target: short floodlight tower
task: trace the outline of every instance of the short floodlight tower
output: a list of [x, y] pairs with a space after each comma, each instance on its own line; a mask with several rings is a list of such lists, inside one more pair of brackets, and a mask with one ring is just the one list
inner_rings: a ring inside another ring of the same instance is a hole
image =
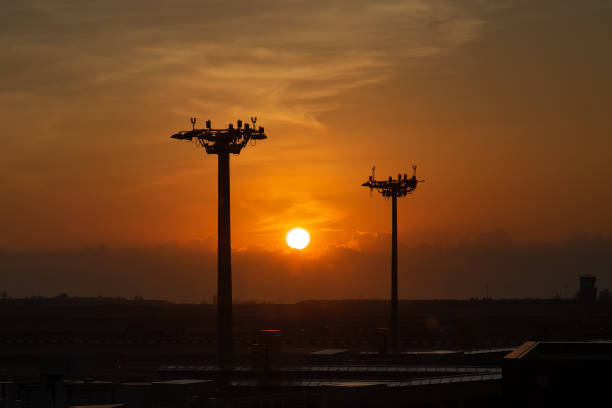
[[413, 166], [413, 176], [409, 179], [405, 173], [403, 176], [399, 173], [397, 179], [394, 179], [390, 176], [386, 181], [377, 181], [375, 178], [375, 165], [367, 182], [361, 185], [372, 189], [376, 189], [385, 199], [392, 198], [392, 251], [391, 276], [391, 352], [399, 352], [399, 335], [398, 312], [398, 279], [397, 232], [397, 198], [405, 196], [412, 193], [416, 188], [418, 183], [425, 180], [417, 180], [416, 175], [416, 166]]
[[248, 143], [267, 138], [262, 127], [256, 128], [257, 117], [251, 118], [252, 126], [238, 119], [235, 127], [230, 123], [226, 129], [214, 129], [211, 125], [211, 121], [207, 119], [204, 130], [195, 128], [197, 118], [191, 118], [192, 130], [180, 131], [170, 137], [174, 139], [191, 141], [204, 148], [207, 154], [218, 154], [218, 269], [217, 312], [217, 346], [219, 366], [223, 369], [230, 369], [233, 364], [233, 340], [231, 254], [230, 223], [230, 188], [229, 153], [238, 155]]

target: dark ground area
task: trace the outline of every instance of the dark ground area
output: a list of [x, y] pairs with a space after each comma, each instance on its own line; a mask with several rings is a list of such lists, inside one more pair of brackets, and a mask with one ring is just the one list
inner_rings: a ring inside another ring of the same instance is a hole
[[[86, 375], [94, 378], [148, 380], [157, 379], [157, 368], [163, 365], [203, 365], [215, 363], [215, 336], [216, 314], [214, 305], [173, 304], [158, 301], [111, 299], [55, 298], [51, 299], [0, 299], [0, 376], [13, 379], [35, 377], [37, 369], [48, 359], [68, 359], [74, 366], [75, 375]], [[596, 302], [587, 304], [572, 300], [472, 300], [432, 301], [400, 301], [401, 344], [404, 351], [429, 350], [466, 350], [513, 347], [527, 340], [591, 340], [612, 338], [612, 303]], [[379, 327], [387, 327], [388, 302], [373, 300], [341, 301], [308, 301], [295, 304], [237, 304], [234, 308], [235, 349], [238, 364], [249, 364], [252, 344], [259, 329], [280, 329], [282, 334], [282, 350], [284, 364], [299, 364], [309, 352], [326, 348], [348, 349], [358, 358], [360, 351], [375, 351], [380, 343]]]

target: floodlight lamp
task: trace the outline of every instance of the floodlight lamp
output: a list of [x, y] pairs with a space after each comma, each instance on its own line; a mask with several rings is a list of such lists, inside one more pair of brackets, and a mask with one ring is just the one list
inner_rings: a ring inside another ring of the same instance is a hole
[[242, 128], [242, 124], [243, 124], [241, 120], [239, 118], [237, 121], [237, 128], [240, 129]]
[[206, 128], [209, 129], [211, 128], [211, 120], [207, 120], [206, 123]]

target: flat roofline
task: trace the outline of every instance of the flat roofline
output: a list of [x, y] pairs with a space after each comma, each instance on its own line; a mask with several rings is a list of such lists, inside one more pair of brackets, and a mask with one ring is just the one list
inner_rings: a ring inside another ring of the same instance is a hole
[[195, 384], [210, 383], [214, 382], [214, 380], [206, 379], [175, 379], [177, 380], [156, 381], [151, 384], [178, 385]]
[[255, 387], [266, 386], [270, 387], [309, 388], [333, 387], [352, 388], [384, 386], [392, 388], [405, 387], [416, 387], [434, 385], [440, 385], [462, 383], [468, 383], [498, 381], [502, 381], [502, 373], [492, 373], [488, 374], [459, 375], [447, 376], [442, 376], [427, 378], [420, 378], [408, 380], [368, 380], [364, 381], [354, 380], [346, 380], [338, 379], [334, 380], [314, 379], [290, 380], [261, 380], [257, 378], [248, 378], [231, 380], [229, 384], [232, 387]]
[[342, 354], [347, 353], [350, 351], [347, 349], [321, 349], [323, 350], [313, 351], [315, 352], [310, 352], [309, 355], [327, 355]]
[[[349, 373], [353, 374], [360, 373], [445, 373], [449, 372], [456, 373], [492, 373], [501, 372], [501, 366], [467, 366], [461, 365], [451, 366], [409, 365], [340, 365], [334, 364], [332, 365], [312, 365], [280, 367], [277, 373], [289, 373], [293, 374], [314, 373]], [[157, 369], [161, 372], [198, 373], [214, 373], [222, 371], [216, 366], [163, 366]], [[249, 373], [253, 371], [253, 368], [249, 366], [236, 366], [231, 370], [236, 373]]]

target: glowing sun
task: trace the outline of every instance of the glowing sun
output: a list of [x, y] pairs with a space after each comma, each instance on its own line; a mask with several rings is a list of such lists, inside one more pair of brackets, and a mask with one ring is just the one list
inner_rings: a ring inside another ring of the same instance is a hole
[[309, 233], [305, 230], [301, 228], [294, 228], [287, 233], [286, 239], [288, 246], [292, 248], [301, 250], [308, 246], [310, 239]]

